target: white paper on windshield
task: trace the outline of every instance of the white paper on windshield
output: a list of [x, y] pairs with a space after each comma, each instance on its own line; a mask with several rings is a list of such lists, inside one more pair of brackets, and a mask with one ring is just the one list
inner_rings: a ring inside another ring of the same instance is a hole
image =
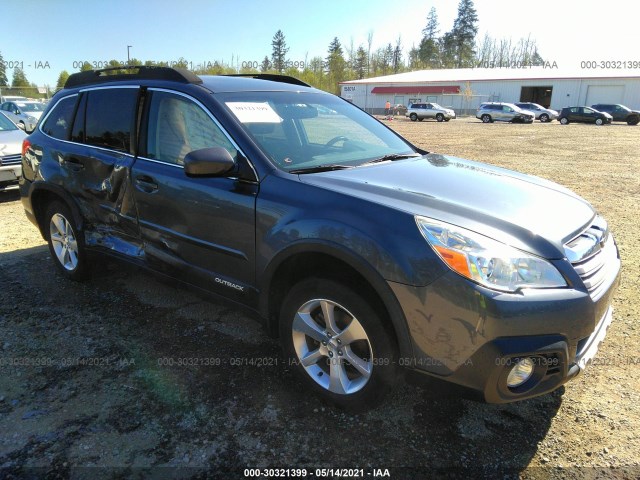
[[238, 119], [241, 123], [281, 123], [283, 120], [273, 109], [267, 102], [226, 102], [227, 105]]

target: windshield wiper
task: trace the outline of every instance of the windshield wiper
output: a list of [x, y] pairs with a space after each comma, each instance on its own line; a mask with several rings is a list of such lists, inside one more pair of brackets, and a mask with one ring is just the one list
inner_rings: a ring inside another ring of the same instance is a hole
[[348, 169], [354, 167], [350, 166], [337, 164], [331, 164], [329, 165], [324, 165], [297, 169], [289, 170], [288, 173], [296, 174], [300, 174], [315, 173], [329, 171]]
[[410, 154], [389, 154], [376, 159], [371, 160], [360, 165], [360, 166], [372, 164], [387, 161], [391, 161], [410, 158], [418, 157], [422, 155], [415, 153]]

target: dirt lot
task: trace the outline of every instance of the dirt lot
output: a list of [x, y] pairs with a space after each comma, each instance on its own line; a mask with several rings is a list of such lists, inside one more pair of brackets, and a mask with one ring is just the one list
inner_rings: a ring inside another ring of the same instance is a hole
[[470, 118], [447, 123], [397, 121], [389, 124], [424, 149], [488, 162], [554, 180], [584, 196], [609, 220], [623, 257], [623, 281], [614, 301], [616, 318], [594, 364], [580, 377], [552, 395], [505, 406], [486, 405], [463, 399], [433, 382], [423, 387], [403, 385], [377, 410], [354, 416], [332, 409], [306, 394], [280, 360], [279, 347], [244, 312], [220, 303], [213, 303], [131, 268], [105, 261], [94, 278], [83, 285], [63, 280], [54, 269], [43, 241], [25, 217], [16, 194], [0, 194], [0, 478], [122, 478], [134, 476], [198, 477], [243, 478], [243, 468], [276, 467], [313, 469], [320, 467], [365, 469], [365, 477], [375, 469], [390, 469], [391, 478], [431, 478], [435, 473], [456, 476], [472, 473], [494, 478], [638, 478], [640, 474], [640, 350], [638, 344], [640, 236], [638, 207], [640, 203], [640, 127], [542, 124], [528, 125], [483, 124]]

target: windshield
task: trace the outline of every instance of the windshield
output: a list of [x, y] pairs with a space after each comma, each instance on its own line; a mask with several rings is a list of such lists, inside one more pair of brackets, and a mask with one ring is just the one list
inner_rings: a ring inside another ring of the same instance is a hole
[[440, 109], [444, 110], [445, 108], [436, 103], [432, 103], [432, 108], [436, 109]]
[[3, 131], [16, 130], [18, 127], [3, 114], [0, 114], [0, 131]]
[[44, 111], [45, 107], [45, 105], [38, 103], [18, 103], [18, 106], [22, 111], [27, 112], [40, 112]]
[[365, 112], [336, 97], [321, 93], [277, 92], [245, 92], [216, 94], [230, 112], [237, 118], [244, 128], [276, 166], [285, 171], [314, 170], [329, 168], [354, 167], [384, 157], [416, 154], [412, 147]]

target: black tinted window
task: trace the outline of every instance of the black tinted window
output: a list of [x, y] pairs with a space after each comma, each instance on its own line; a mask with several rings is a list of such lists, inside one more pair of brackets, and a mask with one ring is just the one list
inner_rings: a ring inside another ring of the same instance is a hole
[[100, 147], [113, 149], [124, 152], [131, 152], [131, 138], [134, 123], [138, 90], [129, 88], [115, 88], [95, 90], [88, 92], [86, 111], [85, 131], [86, 143]]
[[48, 116], [42, 127], [43, 132], [55, 138], [59, 139], [68, 140], [77, 97], [78, 96], [74, 95], [63, 99], [57, 104]]

